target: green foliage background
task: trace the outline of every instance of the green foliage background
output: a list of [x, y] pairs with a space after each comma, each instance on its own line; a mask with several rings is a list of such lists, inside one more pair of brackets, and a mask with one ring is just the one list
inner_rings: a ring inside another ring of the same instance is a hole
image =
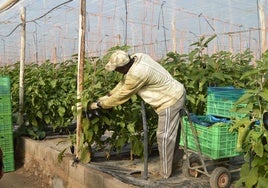
[[[224, 51], [217, 52], [211, 55], [204, 53], [210, 41], [217, 37], [201, 38], [192, 45], [193, 49], [189, 54], [179, 54], [175, 52], [169, 52], [164, 59], [159, 61], [175, 78], [184, 84], [187, 91], [187, 99], [186, 106], [190, 112], [200, 115], [206, 114], [206, 95], [208, 86], [233, 86], [237, 88], [243, 88], [248, 91], [237, 103], [248, 104], [242, 108], [235, 107], [234, 111], [249, 115], [242, 119], [235, 119], [231, 130], [238, 130], [245, 127], [243, 146], [245, 154], [245, 163], [241, 170], [241, 179], [236, 183], [238, 187], [244, 184], [250, 187], [261, 187], [267, 183], [268, 160], [267, 130], [263, 129], [262, 120], [259, 126], [250, 127], [251, 121], [260, 120], [263, 112], [267, 111], [268, 91], [268, 52], [264, 53], [262, 57], [253, 64], [253, 57], [250, 51], [236, 54]], [[77, 57], [75, 56], [67, 61], [55, 64], [47, 61], [40, 65], [33, 63], [25, 66], [25, 102], [24, 107], [25, 121], [18, 134], [29, 136], [34, 139], [43, 139], [46, 135], [47, 126], [52, 126], [54, 130], [66, 130], [70, 124], [74, 123], [77, 114], [75, 106], [77, 102], [76, 95]], [[101, 111], [101, 116], [90, 120], [83, 118], [82, 124], [83, 130], [81, 148], [83, 162], [90, 162], [91, 145], [95, 145], [95, 149], [103, 149], [106, 145], [110, 145], [110, 150], [115, 149], [119, 151], [126, 144], [130, 142], [133, 154], [139, 156], [143, 155], [142, 133], [141, 100], [138, 96], [133, 96], [129, 102], [111, 109]], [[101, 58], [89, 58], [85, 60], [83, 93], [81, 101], [84, 111], [88, 104], [107, 94], [120, 80], [122, 75], [105, 71], [104, 66], [107, 62], [113, 50], [118, 49], [128, 50], [129, 46], [116, 46], [108, 51], [107, 55]], [[11, 79], [12, 106], [13, 114], [18, 114], [19, 90], [19, 63], [13, 65], [1, 67], [0, 71], [1, 75], [8, 75]], [[157, 125], [157, 117], [154, 111], [147, 105], [147, 110], [149, 134], [149, 143], [151, 147], [156, 140], [155, 133]], [[104, 140], [102, 136], [107, 130], [113, 132], [112, 136]], [[75, 139], [74, 133], [70, 132], [71, 137]]]

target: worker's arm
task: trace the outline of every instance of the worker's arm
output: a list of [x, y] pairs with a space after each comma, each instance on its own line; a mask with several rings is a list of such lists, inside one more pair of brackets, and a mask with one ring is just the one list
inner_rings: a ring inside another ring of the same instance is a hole
[[[144, 75], [132, 74], [130, 74], [126, 76], [124, 81], [120, 84], [122, 84], [121, 86], [117, 88], [112, 90], [112, 95], [103, 100], [101, 100], [99, 104], [102, 108], [106, 109], [107, 108], [111, 108], [113, 107], [124, 103], [130, 99], [132, 95], [136, 94], [139, 90], [144, 84], [145, 82]], [[117, 84], [116, 88], [118, 86]]]

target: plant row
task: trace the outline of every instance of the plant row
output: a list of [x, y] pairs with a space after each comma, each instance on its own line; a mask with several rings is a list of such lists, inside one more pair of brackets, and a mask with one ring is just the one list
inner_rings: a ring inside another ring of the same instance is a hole
[[[75, 143], [75, 130], [70, 129], [70, 125], [75, 125], [77, 114], [82, 112], [76, 112], [76, 102], [82, 102], [84, 112], [88, 104], [95, 101], [100, 97], [107, 94], [117, 83], [121, 79], [122, 75], [105, 71], [104, 66], [107, 62], [112, 51], [116, 49], [129, 50], [128, 46], [117, 46], [111, 49], [103, 58], [86, 58], [84, 65], [84, 74], [83, 91], [81, 101], [77, 101], [77, 55], [67, 61], [55, 64], [48, 60], [40, 65], [35, 63], [25, 65], [24, 88], [24, 104], [23, 108], [24, 118], [24, 123], [16, 134], [29, 136], [34, 139], [43, 139], [50, 129], [59, 133], [69, 133], [73, 143]], [[175, 78], [185, 85], [187, 96], [186, 108], [191, 112], [200, 115], [206, 114], [206, 105], [207, 87], [212, 86], [232, 86], [236, 88], [242, 88], [248, 91], [238, 102], [248, 104], [242, 108], [234, 109], [242, 113], [250, 114], [246, 118], [234, 121], [232, 129], [237, 130], [241, 127], [246, 127], [255, 119], [260, 119], [263, 112], [267, 111], [268, 91], [268, 52], [255, 62], [250, 51], [234, 54], [230, 52], [222, 51], [209, 55], [205, 53], [208, 43], [216, 37], [207, 38], [200, 38], [198, 42], [192, 44], [192, 50], [187, 54], [181, 54], [174, 52], [169, 52], [164, 59], [159, 61]], [[143, 156], [143, 135], [141, 111], [141, 99], [135, 95], [125, 104], [106, 110], [100, 110], [100, 116], [95, 116], [89, 119], [83, 115], [82, 123], [81, 148], [77, 148], [82, 153], [80, 161], [89, 162], [92, 158], [93, 150], [105, 150], [109, 146], [107, 154], [113, 150], [120, 151], [126, 144], [130, 144], [133, 155]], [[268, 161], [267, 131], [260, 126], [258, 127], [250, 128], [245, 137], [244, 146], [245, 155], [247, 160], [241, 171], [241, 180], [237, 183], [255, 186], [267, 181]], [[11, 79], [12, 106], [15, 124], [19, 105], [19, 62], [13, 65], [1, 67], [0, 72], [4, 76], [8, 75]], [[157, 116], [150, 106], [146, 105], [147, 123], [149, 130], [149, 146], [153, 146], [156, 141]], [[103, 135], [108, 131], [113, 134], [105, 139]], [[253, 156], [252, 160], [248, 160], [248, 155]], [[252, 162], [253, 168], [247, 167]]]

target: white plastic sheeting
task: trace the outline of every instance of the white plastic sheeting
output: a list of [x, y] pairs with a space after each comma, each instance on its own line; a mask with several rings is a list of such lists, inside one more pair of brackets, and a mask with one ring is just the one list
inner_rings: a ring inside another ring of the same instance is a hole
[[[208, 53], [223, 50], [237, 52], [242, 52], [249, 47], [257, 55], [260, 51], [260, 32], [259, 17], [257, 5], [259, 4], [264, 5], [265, 16], [267, 17], [268, 6], [268, 0], [228, 0], [224, 1], [220, 0], [193, 0], [189, 1], [183, 0], [171, 0], [167, 1], [155, 0], [92, 0], [87, 2], [86, 53], [91, 56], [100, 56], [104, 54], [108, 48], [118, 45], [128, 44], [132, 47], [132, 51], [148, 53], [156, 58], [160, 58], [170, 51], [176, 51], [180, 53], [188, 53], [191, 49], [190, 44], [197, 41], [201, 35], [207, 37], [217, 34], [217, 38], [209, 44]], [[77, 53], [78, 39], [79, 1], [77, 0], [70, 1], [66, 0], [22, 0], [6, 11], [0, 13], [0, 64], [9, 64], [14, 63], [19, 60], [20, 28], [19, 8], [23, 6], [26, 8], [27, 31], [26, 62], [43, 62], [47, 59], [54, 61], [62, 61], [70, 58], [73, 54]], [[0, 0], [0, 5], [8, 0]]]

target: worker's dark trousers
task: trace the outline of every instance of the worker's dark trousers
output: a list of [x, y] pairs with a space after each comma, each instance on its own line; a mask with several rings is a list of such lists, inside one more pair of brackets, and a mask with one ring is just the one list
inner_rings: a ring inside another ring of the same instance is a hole
[[180, 116], [180, 111], [184, 106], [185, 100], [185, 96], [183, 96], [181, 100], [180, 100], [170, 107], [167, 108], [163, 110], [158, 113], [158, 117], [157, 140], [158, 147], [160, 159], [160, 174], [163, 178], [167, 178], [171, 175], [172, 171], [172, 167], [173, 159], [174, 155], [175, 145], [178, 145], [180, 143], [176, 143], [178, 130], [179, 126]]

